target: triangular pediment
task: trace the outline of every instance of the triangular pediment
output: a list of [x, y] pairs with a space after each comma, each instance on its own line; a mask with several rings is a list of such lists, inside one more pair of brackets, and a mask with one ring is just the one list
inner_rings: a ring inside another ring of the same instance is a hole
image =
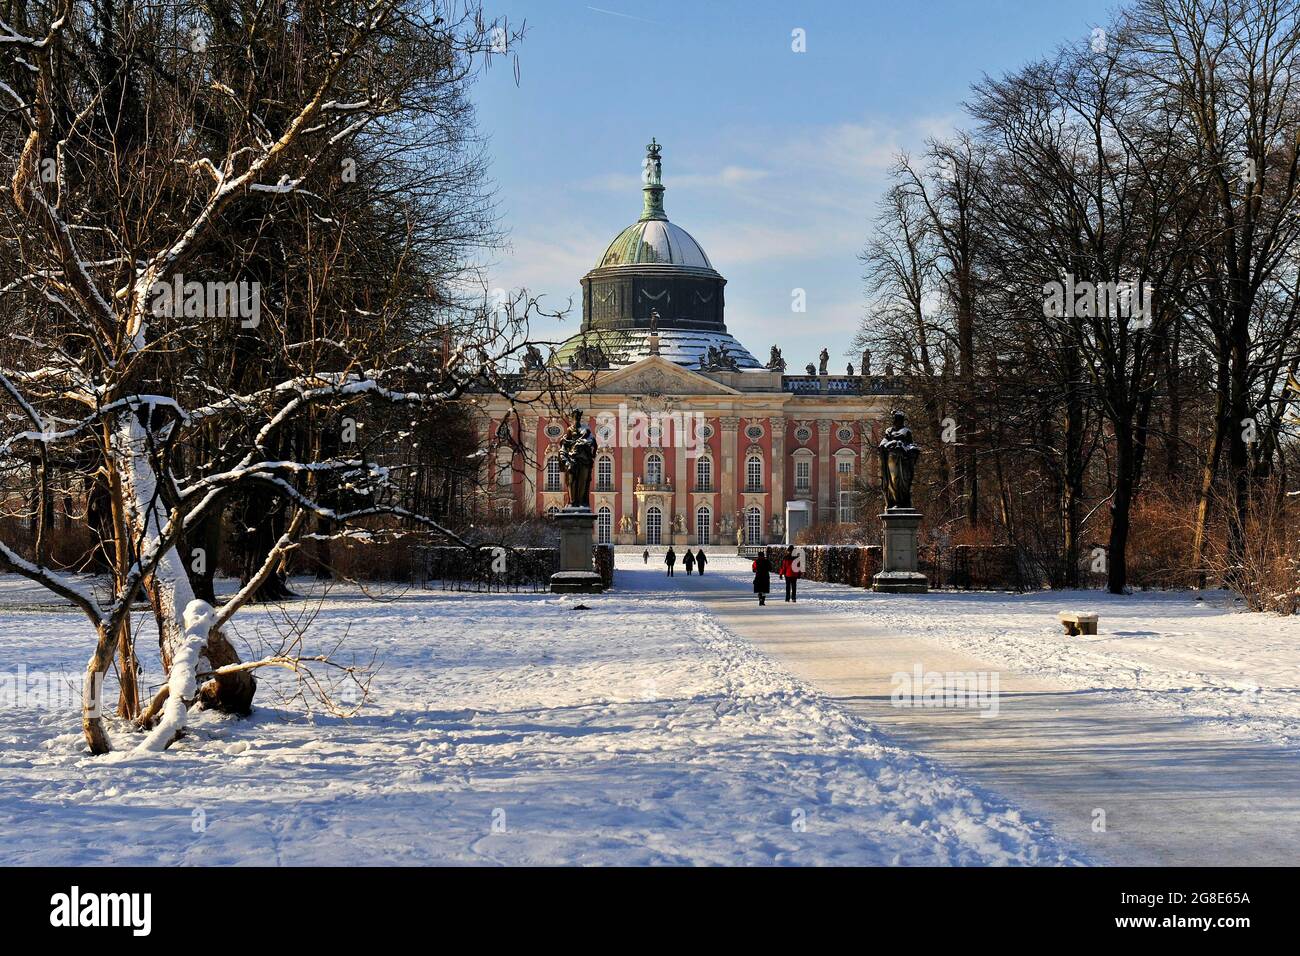
[[660, 356], [652, 355], [624, 368], [596, 373], [586, 391], [597, 394], [719, 395], [740, 395], [739, 391], [716, 381], [704, 375], [682, 367]]

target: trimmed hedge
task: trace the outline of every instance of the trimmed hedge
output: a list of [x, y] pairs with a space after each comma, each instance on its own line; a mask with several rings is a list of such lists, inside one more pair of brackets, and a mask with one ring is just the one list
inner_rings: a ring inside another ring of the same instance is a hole
[[[472, 550], [455, 546], [438, 546], [425, 549], [423, 586], [427, 587], [430, 581], [441, 581], [444, 587], [459, 585], [472, 590], [516, 590], [521, 589], [544, 590], [548, 588], [551, 575], [559, 570], [559, 548], [506, 548], [505, 571], [493, 571], [495, 549], [489, 545]], [[614, 573], [614, 550], [609, 545], [593, 545], [593, 564], [606, 589], [612, 588]]]
[[[974, 546], [960, 545], [940, 550], [933, 547], [921, 547], [918, 557], [919, 571], [927, 576], [931, 587], [973, 590], [1023, 590], [1030, 585], [1021, 571], [1015, 548], [1009, 545]], [[802, 545], [804, 554], [804, 576], [808, 579], [865, 588], [871, 587], [873, 577], [881, 570], [881, 546], [877, 545]], [[786, 546], [772, 545], [767, 548], [769, 558], [777, 568]]]

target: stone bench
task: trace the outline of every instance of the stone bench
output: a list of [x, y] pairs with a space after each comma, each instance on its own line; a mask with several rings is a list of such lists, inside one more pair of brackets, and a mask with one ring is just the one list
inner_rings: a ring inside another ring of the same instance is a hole
[[1058, 613], [1058, 618], [1063, 625], [1067, 634], [1071, 636], [1084, 635], [1097, 635], [1098, 614], [1093, 612], [1062, 611]]

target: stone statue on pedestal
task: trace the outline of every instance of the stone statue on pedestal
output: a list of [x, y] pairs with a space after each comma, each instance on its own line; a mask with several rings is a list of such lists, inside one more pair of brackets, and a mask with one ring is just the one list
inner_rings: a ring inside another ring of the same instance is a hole
[[905, 414], [896, 410], [893, 414], [893, 425], [886, 429], [878, 447], [881, 481], [886, 501], [887, 510], [912, 508], [912, 486], [916, 462], [921, 450], [912, 440], [912, 433], [905, 423]]
[[567, 477], [569, 507], [590, 509], [589, 494], [597, 449], [597, 442], [589, 427], [582, 421], [582, 410], [576, 409], [572, 412], [573, 420], [560, 445], [560, 464]]
[[928, 589], [928, 579], [919, 569], [918, 529], [924, 515], [912, 505], [912, 488], [915, 465], [921, 449], [913, 442], [911, 430], [906, 426], [904, 413], [895, 410], [891, 427], [886, 429], [878, 447], [881, 480], [887, 508], [880, 516], [883, 527], [881, 559], [881, 570], [872, 579], [873, 591], [889, 593], [925, 593]]

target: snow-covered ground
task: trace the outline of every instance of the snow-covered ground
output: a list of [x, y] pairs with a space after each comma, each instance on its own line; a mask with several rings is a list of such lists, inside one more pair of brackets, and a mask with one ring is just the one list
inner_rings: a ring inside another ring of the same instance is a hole
[[[1300, 618], [1246, 612], [1226, 592], [1206, 592], [1202, 601], [1192, 592], [1149, 592], [1118, 596], [1099, 591], [1009, 593], [935, 592], [924, 595], [880, 595], [866, 590], [801, 581], [801, 598], [822, 608], [863, 617], [876, 627], [914, 633], [988, 661], [1077, 688], [1109, 690], [1145, 707], [1195, 718], [1226, 730], [1300, 750]], [[1061, 610], [1092, 610], [1101, 615], [1098, 635], [1066, 636], [1056, 615]], [[710, 572], [734, 577], [739, 587], [748, 581], [748, 564], [720, 555], [709, 566]]]
[[[579, 599], [537, 595], [489, 595], [396, 591], [377, 601], [346, 587], [289, 608], [315, 617], [313, 642], [322, 649], [344, 638], [345, 654], [381, 660], [372, 700], [356, 718], [306, 717], [298, 704], [276, 699], [293, 687], [284, 674], [263, 671], [256, 712], [248, 721], [197, 714], [189, 735], [165, 754], [122, 760], [88, 758], [73, 711], [28, 706], [0, 708], [0, 864], [422, 864], [426, 863], [907, 864], [1054, 863], [1084, 861], [1034, 821], [918, 757], [882, 743], [870, 729], [725, 632], [695, 600], [660, 588], [657, 575], [625, 575], [616, 593]], [[0, 674], [79, 672], [87, 656], [90, 636], [84, 620], [13, 577], [0, 576]], [[254, 608], [235, 619], [245, 640], [275, 639], [274, 612]]]

